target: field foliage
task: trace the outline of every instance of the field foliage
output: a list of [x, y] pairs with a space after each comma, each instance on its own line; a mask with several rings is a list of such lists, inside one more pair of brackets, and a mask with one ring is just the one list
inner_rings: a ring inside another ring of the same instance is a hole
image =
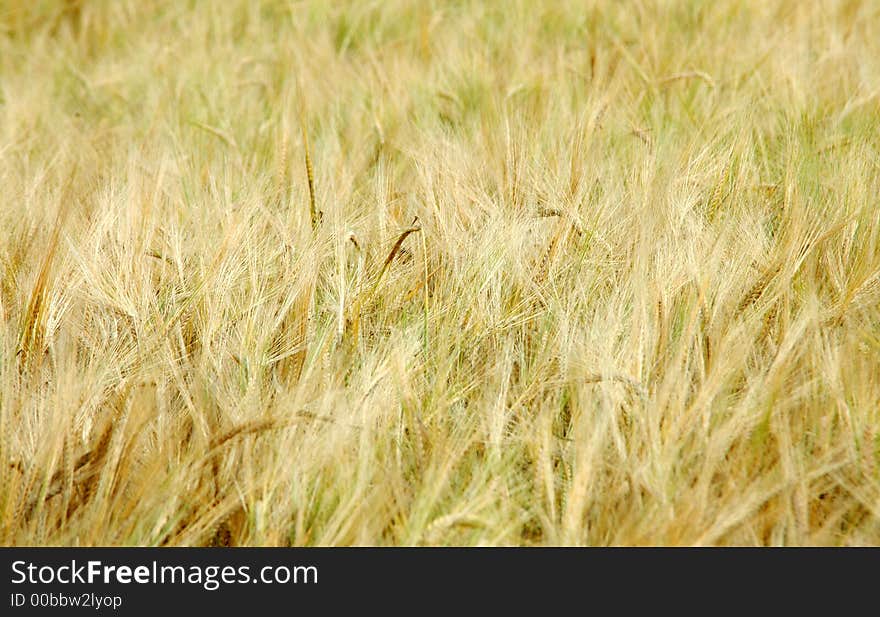
[[722, 0], [357, 2], [5, 0], [0, 8], [0, 543], [10, 545], [855, 545], [880, 543], [880, 7], [873, 1]]

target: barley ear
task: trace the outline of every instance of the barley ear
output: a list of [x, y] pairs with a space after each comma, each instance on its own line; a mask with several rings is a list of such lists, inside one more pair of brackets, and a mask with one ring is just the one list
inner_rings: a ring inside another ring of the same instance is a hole
[[316, 229], [322, 217], [322, 213], [318, 212], [316, 207], [316, 203], [313, 166], [310, 154], [310, 149], [304, 112], [301, 116], [301, 127], [303, 139], [304, 151], [304, 158], [307, 175], [309, 194], [310, 220], [313, 229]]

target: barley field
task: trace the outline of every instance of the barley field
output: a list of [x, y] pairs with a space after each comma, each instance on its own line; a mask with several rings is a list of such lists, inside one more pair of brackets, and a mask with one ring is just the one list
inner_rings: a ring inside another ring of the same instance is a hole
[[880, 533], [880, 4], [871, 0], [402, 1], [3, 1], [0, 5], [0, 539], [3, 545], [877, 545]]

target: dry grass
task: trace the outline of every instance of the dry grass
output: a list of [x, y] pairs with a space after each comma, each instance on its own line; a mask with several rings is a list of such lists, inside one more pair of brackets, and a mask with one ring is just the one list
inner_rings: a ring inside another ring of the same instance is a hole
[[0, 543], [38, 545], [658, 544], [671, 545], [857, 545], [880, 543], [880, 9], [870, 1], [400, 2], [14, 1], [0, 8]]

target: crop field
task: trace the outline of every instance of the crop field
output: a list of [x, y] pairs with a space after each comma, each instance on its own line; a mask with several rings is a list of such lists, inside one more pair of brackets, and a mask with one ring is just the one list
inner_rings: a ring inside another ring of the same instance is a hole
[[313, 545], [880, 545], [880, 4], [872, 0], [291, 1], [4, 0], [0, 13], [0, 545], [288, 546]]

